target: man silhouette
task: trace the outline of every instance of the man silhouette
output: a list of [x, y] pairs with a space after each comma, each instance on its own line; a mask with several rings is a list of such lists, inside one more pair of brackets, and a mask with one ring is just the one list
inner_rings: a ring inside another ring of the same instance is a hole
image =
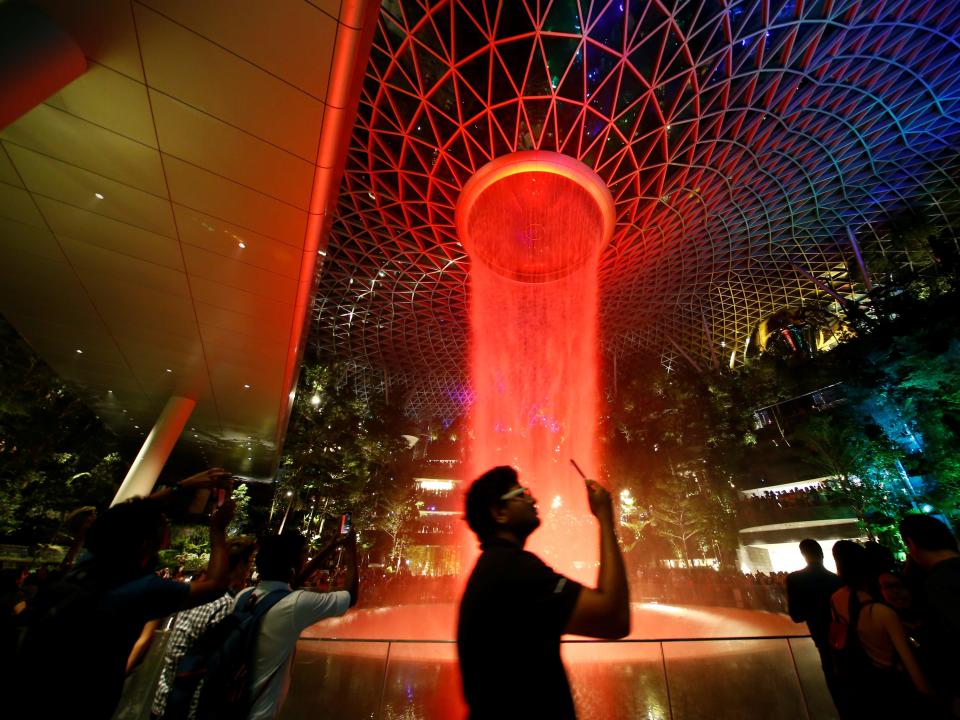
[[908, 563], [916, 574], [917, 568], [922, 578], [921, 595], [926, 642], [924, 649], [926, 660], [925, 670], [929, 672], [935, 688], [947, 703], [952, 717], [960, 719], [960, 660], [957, 655], [960, 644], [960, 554], [956, 539], [948, 527], [938, 519], [928, 515], [910, 514], [901, 519], [899, 530], [908, 552]]
[[828, 641], [828, 635], [831, 618], [830, 597], [843, 584], [839, 577], [823, 567], [823, 550], [817, 541], [808, 538], [801, 541], [799, 545], [800, 551], [807, 564], [804, 569], [790, 573], [786, 582], [788, 611], [794, 622], [806, 622], [812, 638], [819, 653], [827, 686], [836, 705], [838, 688]]
[[516, 470], [503, 465], [487, 472], [471, 484], [466, 501], [466, 520], [480, 541], [482, 552], [469, 579], [461, 601], [458, 629], [458, 649], [464, 692], [472, 720], [491, 718], [549, 718], [559, 720], [576, 717], [569, 685], [560, 656], [560, 636], [565, 633], [613, 639], [628, 635], [630, 627], [629, 595], [621, 553], [617, 542], [610, 494], [593, 480], [586, 481], [589, 505], [600, 526], [600, 565], [596, 589], [587, 588], [553, 571], [534, 555], [522, 549], [528, 536], [540, 525], [536, 502], [529, 490], [519, 485]]

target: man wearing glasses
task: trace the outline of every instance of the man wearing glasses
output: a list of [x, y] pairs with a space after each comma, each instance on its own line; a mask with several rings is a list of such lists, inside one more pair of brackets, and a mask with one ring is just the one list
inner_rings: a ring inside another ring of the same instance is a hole
[[464, 692], [472, 720], [491, 718], [549, 718], [558, 720], [576, 717], [569, 685], [560, 656], [560, 636], [566, 633], [610, 639], [623, 638], [630, 630], [629, 596], [622, 556], [618, 545], [609, 492], [593, 480], [585, 481], [590, 509], [600, 524], [600, 565], [596, 588], [590, 589], [553, 571], [533, 554], [522, 550], [527, 538], [540, 524], [535, 500], [528, 489], [519, 485], [517, 471], [502, 465], [483, 474], [471, 485], [466, 498], [466, 520], [480, 541], [482, 552], [470, 577], [461, 600], [457, 641]]

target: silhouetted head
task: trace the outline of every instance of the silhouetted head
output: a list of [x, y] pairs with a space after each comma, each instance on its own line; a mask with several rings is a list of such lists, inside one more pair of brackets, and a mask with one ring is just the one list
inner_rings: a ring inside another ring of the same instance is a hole
[[866, 552], [862, 546], [855, 542], [847, 540], [840, 540], [835, 543], [832, 551], [836, 564], [838, 574], [845, 585], [852, 589], [862, 589], [868, 579], [867, 557]]
[[821, 545], [815, 539], [805, 538], [799, 544], [799, 549], [807, 564], [822, 564], [824, 555]]
[[535, 500], [529, 490], [519, 485], [517, 472], [514, 468], [507, 466], [497, 466], [482, 475], [473, 482], [467, 493], [465, 514], [468, 525], [482, 543], [496, 536], [500, 530], [511, 535], [522, 543], [540, 524]]
[[256, 565], [260, 580], [269, 580], [291, 582], [302, 566], [305, 558], [307, 545], [304, 536], [298, 532], [286, 532], [280, 535], [269, 536], [261, 539], [256, 559]]
[[228, 561], [228, 585], [235, 590], [242, 589], [249, 577], [252, 565], [253, 556], [256, 552], [258, 547], [255, 540], [242, 538], [232, 540], [227, 543]]
[[958, 547], [956, 539], [947, 526], [938, 519], [928, 515], [920, 514], [911, 514], [904, 517], [899, 524], [899, 531], [911, 558], [921, 566], [928, 568], [943, 558], [944, 554], [953, 554], [958, 552]]
[[866, 560], [871, 577], [877, 577], [882, 573], [892, 571], [896, 565], [896, 561], [893, 554], [889, 549], [875, 541], [870, 541], [864, 544], [864, 548], [866, 555]]
[[911, 543], [922, 550], [948, 550], [957, 551], [958, 547], [956, 539], [944, 523], [932, 516], [921, 514], [911, 514], [904, 517], [899, 524], [900, 533], [905, 543]]
[[152, 571], [156, 564], [159, 551], [168, 540], [169, 522], [157, 503], [143, 498], [135, 498], [109, 508], [98, 516], [89, 531], [86, 540], [86, 547], [92, 555], [95, 566], [107, 576], [120, 580], [131, 578]]

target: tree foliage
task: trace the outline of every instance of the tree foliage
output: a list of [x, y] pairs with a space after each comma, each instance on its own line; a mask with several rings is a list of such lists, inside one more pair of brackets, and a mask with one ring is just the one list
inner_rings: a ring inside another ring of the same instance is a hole
[[403, 436], [408, 423], [399, 409], [387, 404], [382, 396], [359, 398], [345, 380], [346, 368], [341, 362], [327, 361], [304, 365], [281, 463], [281, 475], [274, 498], [273, 525], [279, 525], [282, 517], [307, 531], [308, 536], [318, 536], [321, 525], [350, 510], [354, 524], [363, 541], [368, 548], [377, 532], [382, 532], [397, 540], [398, 517], [409, 517], [413, 510], [413, 495], [401, 489], [412, 477], [409, 447]]
[[125, 466], [120, 457], [118, 441], [99, 419], [32, 351], [5, 321], [0, 321], [0, 535], [10, 540], [30, 544], [50, 542], [65, 515], [78, 506], [104, 504], [109, 501], [119, 484]]
[[827, 415], [811, 415], [795, 434], [796, 439], [809, 451], [812, 464], [819, 467], [828, 479], [825, 483], [828, 495], [849, 505], [854, 512], [861, 526], [872, 539], [889, 532], [909, 506], [911, 500], [904, 490], [898, 461], [900, 454], [896, 448], [871, 421], [848, 406]]
[[727, 467], [712, 467], [711, 457], [739, 443], [750, 443], [749, 433], [739, 430], [734, 403], [724, 412], [715, 412], [721, 399], [728, 401], [732, 386], [707, 383], [692, 373], [668, 371], [658, 366], [638, 372], [619, 386], [617, 394], [608, 397], [604, 437], [608, 475], [615, 490], [626, 491], [630, 501], [625, 506], [621, 495], [621, 523], [633, 536], [627, 548], [643, 554], [648, 561], [662, 555], [664, 547], [677, 559], [689, 564], [693, 557], [712, 557], [729, 564], [735, 557], [736, 535], [732, 520], [733, 502]]

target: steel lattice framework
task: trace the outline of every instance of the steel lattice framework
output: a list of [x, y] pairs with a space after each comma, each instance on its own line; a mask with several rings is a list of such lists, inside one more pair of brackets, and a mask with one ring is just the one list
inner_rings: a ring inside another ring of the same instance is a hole
[[452, 216], [460, 188], [473, 172], [494, 157], [522, 149], [549, 149], [583, 160], [607, 182], [615, 200], [619, 224], [600, 264], [604, 351], [625, 360], [643, 353], [717, 364], [741, 349], [757, 320], [779, 309], [824, 301], [823, 284], [834, 283], [853, 254], [849, 231], [862, 243], [884, 243], [879, 225], [899, 208], [919, 207], [938, 224], [957, 216], [960, 169], [960, 3], [950, 0], [679, 2], [511, 0], [504, 2], [386, 0], [382, 8], [328, 253], [321, 271], [314, 335], [317, 345], [408, 387], [413, 405], [423, 413], [448, 412], [464, 401], [469, 261], [457, 239]]

